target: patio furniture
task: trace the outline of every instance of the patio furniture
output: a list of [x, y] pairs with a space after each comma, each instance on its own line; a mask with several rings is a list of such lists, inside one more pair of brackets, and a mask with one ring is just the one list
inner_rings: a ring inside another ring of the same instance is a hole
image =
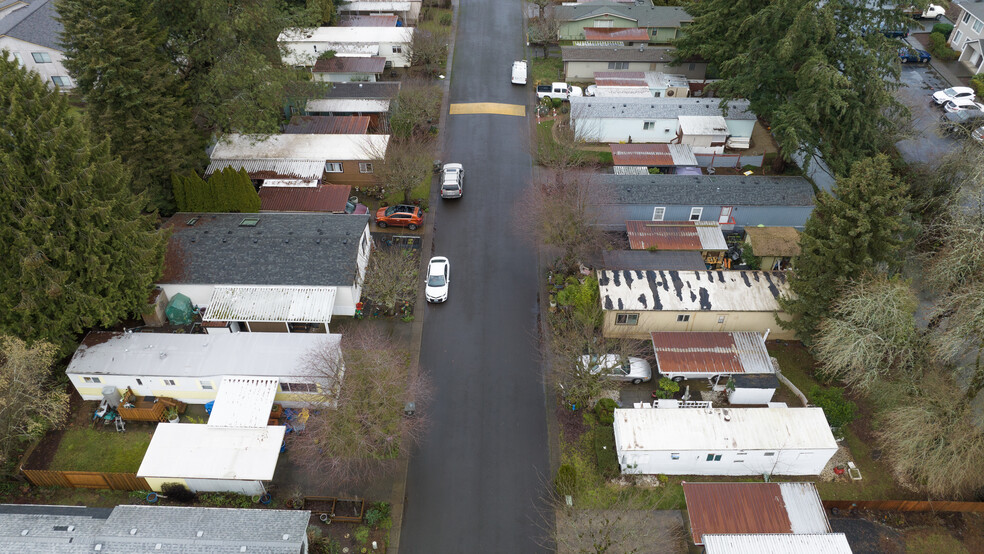
[[139, 397], [128, 387], [123, 396], [119, 409], [119, 414], [123, 420], [134, 421], [168, 422], [167, 414], [168, 408], [175, 408], [178, 414], [183, 414], [188, 406], [184, 403], [168, 397], [155, 397], [151, 396]]

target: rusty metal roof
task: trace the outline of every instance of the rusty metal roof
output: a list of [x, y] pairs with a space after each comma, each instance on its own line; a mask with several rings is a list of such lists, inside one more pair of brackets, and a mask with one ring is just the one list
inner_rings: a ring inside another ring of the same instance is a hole
[[704, 534], [811, 534], [832, 532], [815, 486], [811, 483], [690, 483], [684, 482], [683, 486], [694, 543], [700, 545]]
[[393, 27], [397, 26], [399, 17], [395, 15], [386, 15], [378, 14], [376, 15], [355, 15], [343, 16], [340, 18], [338, 26], [343, 27]]
[[371, 57], [336, 57], [328, 59], [321, 59], [317, 60], [313, 68], [313, 73], [357, 73], [378, 74], [384, 71], [386, 58], [382, 57], [375, 56]]
[[284, 129], [284, 134], [366, 134], [369, 126], [370, 116], [308, 116], [294, 115]]
[[716, 375], [721, 374], [750, 373], [756, 374], [773, 373], [774, 370], [762, 335], [756, 332], [652, 332], [651, 339], [658, 367], [661, 372], [699, 372]]
[[653, 248], [662, 250], [727, 251], [728, 247], [718, 222], [696, 221], [626, 221], [626, 227], [631, 249], [638, 250]]
[[653, 144], [610, 144], [613, 160], [613, 165], [620, 166], [698, 166], [698, 162], [690, 146], [686, 144], [668, 144], [657, 143]]
[[324, 212], [343, 213], [352, 188], [346, 185], [323, 185], [315, 187], [274, 187], [264, 186], [260, 188], [259, 193], [262, 211], [286, 212]]
[[587, 27], [584, 30], [586, 40], [610, 40], [633, 41], [642, 41], [648, 43], [649, 39], [648, 31], [644, 28], [597, 28]]

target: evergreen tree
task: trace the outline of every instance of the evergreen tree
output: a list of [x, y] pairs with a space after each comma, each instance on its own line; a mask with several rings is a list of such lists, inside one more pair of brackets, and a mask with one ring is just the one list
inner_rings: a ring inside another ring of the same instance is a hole
[[228, 167], [214, 173], [205, 181], [195, 173], [185, 176], [175, 175], [175, 192], [179, 211], [208, 212], [258, 213], [260, 209], [260, 199], [247, 172], [243, 169], [237, 170]]
[[819, 153], [836, 175], [845, 175], [853, 162], [879, 152], [881, 146], [894, 143], [892, 132], [899, 127], [894, 119], [908, 112], [893, 94], [899, 85], [898, 40], [886, 38], [879, 30], [903, 28], [909, 18], [883, 0], [864, 3], [853, 0], [706, 0], [688, 3], [687, 10], [694, 18], [681, 39], [675, 41], [677, 61], [681, 63], [700, 57], [718, 70], [722, 80], [714, 84], [715, 93], [726, 100], [748, 98], [751, 110], [768, 122], [786, 160], [795, 152]]
[[307, 7], [311, 12], [311, 17], [317, 26], [334, 26], [338, 24], [339, 17], [335, 0], [307, 0]]
[[134, 192], [147, 191], [153, 207], [169, 213], [174, 209], [170, 174], [198, 168], [204, 157], [204, 144], [194, 124], [191, 108], [183, 97], [186, 89], [163, 52], [167, 36], [153, 17], [152, 4], [136, 0], [60, 0], [58, 9], [64, 28], [62, 39], [66, 57], [65, 64], [74, 77], [78, 91], [86, 104], [86, 112], [94, 135], [109, 137], [113, 153], [121, 157], [132, 171], [131, 186]]
[[798, 316], [791, 323], [781, 325], [796, 330], [801, 340], [808, 344], [812, 343], [821, 320], [832, 316], [832, 304], [841, 294], [845, 284], [862, 276], [865, 272], [878, 271], [893, 273], [901, 267], [903, 261], [900, 252], [905, 243], [904, 235], [909, 218], [909, 199], [905, 187], [891, 172], [890, 162], [884, 154], [854, 163], [848, 177], [840, 178], [831, 193], [821, 192], [816, 199], [816, 206], [806, 225], [800, 241], [802, 253], [797, 259], [789, 284], [795, 298], [779, 301], [786, 312]]
[[76, 336], [92, 326], [111, 326], [121, 318], [139, 311], [145, 304], [152, 286], [161, 272], [167, 233], [156, 229], [154, 217], [142, 214], [147, 196], [131, 194], [129, 170], [110, 153], [109, 141], [94, 141], [80, 119], [71, 112], [66, 96], [50, 90], [36, 73], [26, 71], [4, 52], [0, 54], [0, 134], [0, 224], [0, 244], [4, 244], [4, 255], [0, 257], [0, 331], [32, 341], [44, 340], [59, 346], [64, 354], [75, 348]]

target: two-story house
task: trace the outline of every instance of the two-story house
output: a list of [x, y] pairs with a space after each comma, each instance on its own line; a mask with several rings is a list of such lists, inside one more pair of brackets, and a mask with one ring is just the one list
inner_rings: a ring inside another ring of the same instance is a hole
[[972, 68], [973, 73], [981, 73], [984, 68], [984, 2], [967, 0], [956, 5], [960, 10], [960, 15], [956, 18], [955, 26], [949, 38], [949, 46], [960, 53], [959, 60]]

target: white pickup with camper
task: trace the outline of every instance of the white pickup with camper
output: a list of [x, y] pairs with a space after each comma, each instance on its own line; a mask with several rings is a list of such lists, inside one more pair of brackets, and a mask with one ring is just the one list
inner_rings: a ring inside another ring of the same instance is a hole
[[555, 82], [550, 85], [541, 85], [537, 86], [537, 97], [540, 99], [546, 98], [566, 100], [573, 96], [578, 97], [584, 96], [581, 88], [576, 86], [571, 86], [564, 82]]

